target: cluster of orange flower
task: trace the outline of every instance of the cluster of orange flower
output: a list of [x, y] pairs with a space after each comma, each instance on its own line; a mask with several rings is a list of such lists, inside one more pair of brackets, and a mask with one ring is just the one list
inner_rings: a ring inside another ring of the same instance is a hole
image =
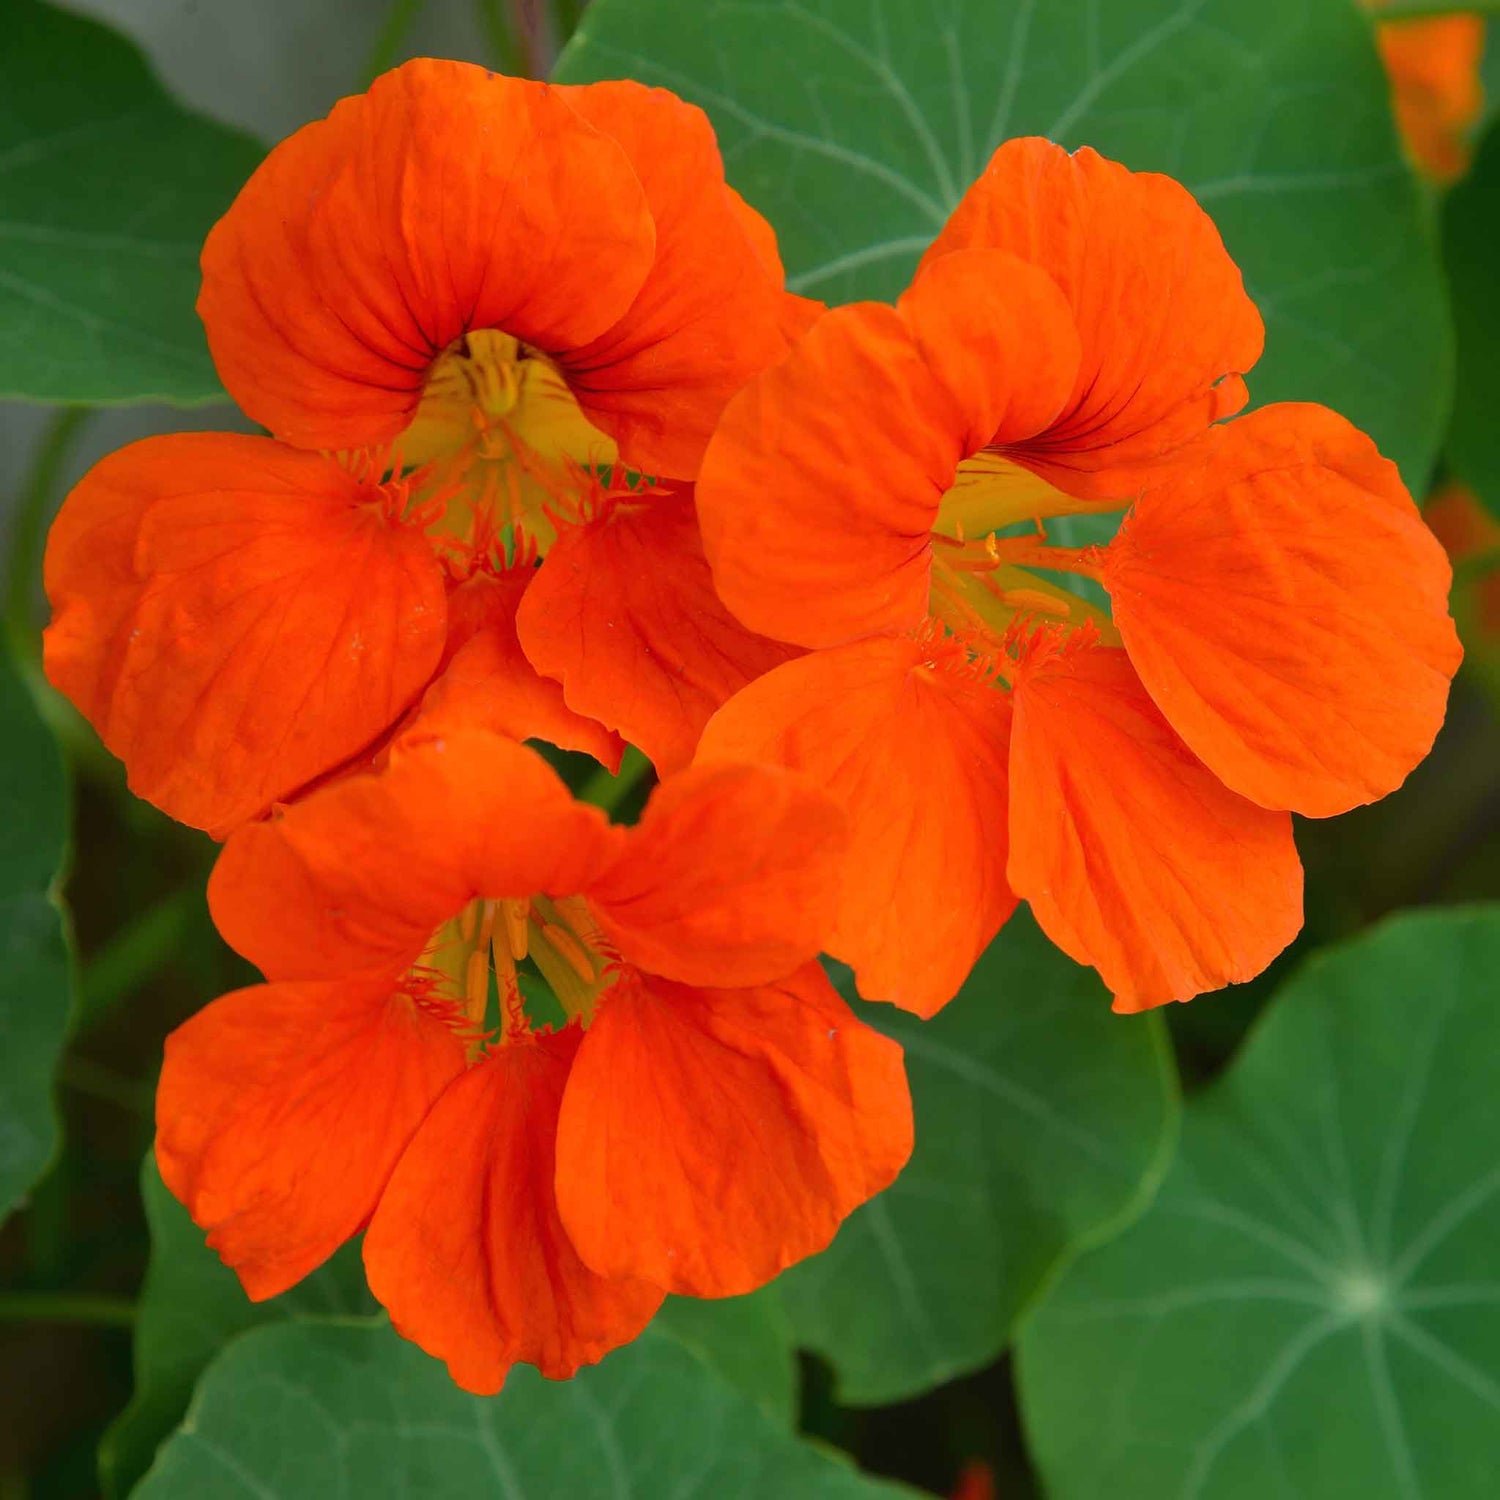
[[[225, 842], [208, 893], [219, 930], [268, 980], [217, 1000], [170, 1037], [158, 1100], [160, 1170], [254, 1298], [278, 1294], [362, 1229], [369, 1282], [397, 1325], [475, 1391], [495, 1391], [516, 1360], [563, 1377], [639, 1332], [666, 1293], [741, 1294], [827, 1244], [845, 1215], [892, 1180], [910, 1153], [913, 1126], [899, 1047], [855, 1018], [817, 963], [823, 951], [853, 965], [862, 994], [929, 1015], [950, 999], [1020, 897], [1063, 950], [1098, 969], [1127, 1011], [1180, 999], [1257, 973], [1298, 930], [1302, 884], [1289, 813], [1329, 816], [1394, 789], [1434, 739], [1460, 652], [1445, 605], [1450, 570], [1390, 463], [1334, 412], [1287, 404], [1240, 417], [1263, 326], [1210, 220], [1179, 184], [1033, 139], [1004, 144], [956, 209], [899, 302], [826, 309], [785, 291], [772, 229], [728, 187], [706, 117], [670, 94], [628, 83], [556, 88], [426, 59], [396, 70], [274, 150], [206, 242], [200, 308], [223, 384], [270, 437], [199, 433], [144, 440], [102, 461], [65, 502], [47, 552], [47, 673], [95, 725], [143, 797]], [[530, 739], [617, 764], [629, 741], [661, 778], [637, 826], [622, 828], [573, 796]], [[1129, 510], [1109, 546], [1053, 546], [1048, 521]]]

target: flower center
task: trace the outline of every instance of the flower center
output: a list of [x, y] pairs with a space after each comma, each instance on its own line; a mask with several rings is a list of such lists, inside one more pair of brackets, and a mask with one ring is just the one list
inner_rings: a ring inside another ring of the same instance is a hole
[[543, 553], [555, 535], [554, 514], [570, 515], [589, 490], [595, 472], [617, 460], [616, 443], [589, 421], [557, 367], [545, 356], [500, 330], [484, 329], [465, 334], [439, 356], [428, 375], [417, 414], [397, 445], [400, 463], [423, 470], [413, 498], [434, 513], [423, 521], [437, 546], [472, 565], [507, 548], [529, 547]]
[[1097, 550], [1050, 545], [1043, 521], [1048, 517], [1118, 509], [1118, 502], [1084, 502], [1064, 493], [997, 451], [985, 450], [958, 464], [953, 483], [942, 497], [931, 537], [930, 614], [957, 636], [999, 661], [1032, 623], [1062, 632], [1088, 626], [1096, 639], [1119, 644], [1108, 613], [1054, 574], [1099, 578]]
[[426, 1002], [439, 1006], [478, 1051], [528, 1035], [534, 1026], [547, 1026], [577, 1019], [588, 1025], [600, 994], [614, 981], [615, 970], [584, 899], [580, 897], [552, 898], [538, 894], [528, 898], [476, 899], [435, 931], [410, 975], [410, 983]]

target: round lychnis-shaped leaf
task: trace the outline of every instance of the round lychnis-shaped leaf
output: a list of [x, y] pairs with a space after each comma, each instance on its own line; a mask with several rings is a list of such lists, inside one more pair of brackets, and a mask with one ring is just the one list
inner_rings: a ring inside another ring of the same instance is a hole
[[885, 1006], [862, 1005], [861, 1016], [899, 1040], [906, 1051], [917, 1126], [914, 1156], [892, 1187], [853, 1214], [827, 1252], [786, 1272], [778, 1283], [797, 1340], [832, 1362], [844, 1401], [880, 1404], [909, 1396], [994, 1359], [1006, 1346], [1017, 1318], [1062, 1257], [1141, 1209], [1164, 1171], [1176, 1129], [1176, 1080], [1159, 1016], [1116, 1017], [1098, 976], [1060, 954], [1021, 910], [985, 952], [963, 990], [936, 1018], [924, 1022]]
[[1035, 1453], [1054, 1500], [1140, 1495], [1184, 1500], [1297, 1495], [1389, 1500], [1491, 1494], [1500, 1467], [1500, 1162], [1497, 1158], [1496, 1102], [1500, 1097], [1500, 907], [1404, 915], [1345, 947], [1312, 959], [1283, 989], [1227, 1076], [1186, 1107], [1179, 1157], [1149, 1212], [1119, 1238], [1078, 1260], [1025, 1328], [1020, 1345], [1024, 1407]]

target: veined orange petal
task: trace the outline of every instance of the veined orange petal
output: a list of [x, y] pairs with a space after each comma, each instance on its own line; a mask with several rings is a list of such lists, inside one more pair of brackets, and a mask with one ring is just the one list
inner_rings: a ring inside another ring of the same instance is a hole
[[46, 585], [55, 615], [44, 640], [48, 678], [94, 723], [106, 745], [125, 762], [132, 789], [173, 816], [218, 836], [357, 753], [391, 726], [426, 684], [440, 657], [445, 629], [444, 573], [423, 537], [386, 517], [379, 494], [331, 461], [256, 436], [196, 433], [144, 439], [105, 458], [73, 490], [52, 528], [46, 558]]
[[435, 929], [475, 899], [577, 893], [611, 863], [625, 835], [597, 809], [578, 802], [537, 752], [484, 730], [457, 728], [423, 736], [420, 725], [393, 745], [387, 767], [324, 787], [271, 820], [242, 827], [227, 843], [209, 880], [209, 907], [224, 939], [272, 978], [326, 978], [380, 962], [399, 972], [415, 961]]
[[1011, 770], [1009, 880], [1050, 938], [1072, 958], [1095, 967], [1115, 994], [1115, 1010], [1136, 1011], [1251, 978], [1284, 948], [1301, 926], [1302, 877], [1288, 813], [1266, 811], [1229, 790], [1183, 745], [1142, 687], [1123, 650], [1086, 647], [1043, 656], [1017, 676]]
[[204, 244], [199, 310], [220, 377], [247, 414], [298, 446], [343, 449], [379, 444], [397, 436], [411, 420], [433, 360], [463, 333], [496, 327], [551, 355], [580, 346], [614, 325], [635, 298], [653, 262], [655, 235], [645, 193], [622, 148], [588, 124], [556, 88], [457, 62], [418, 58], [386, 74], [273, 149]]
[[558, 1120], [557, 1197], [563, 1223], [584, 1261], [603, 1275], [639, 1277], [668, 1290], [707, 1297], [746, 1293], [828, 1243], [845, 1215], [895, 1179], [913, 1144], [910, 1104], [899, 1046], [854, 1018], [815, 963], [778, 984], [751, 989], [699, 989], [627, 976], [605, 995], [577, 1056]]
[[727, 401], [747, 380], [785, 353], [787, 346], [782, 278], [768, 273], [764, 245], [748, 232], [744, 210], [726, 186], [716, 137], [706, 114], [667, 91], [626, 80], [560, 88], [576, 111], [622, 147], [643, 187], [655, 225], [655, 259], [636, 297], [619, 322], [586, 345], [571, 350], [559, 361], [590, 420], [617, 440], [623, 461], [654, 476], [696, 478], [703, 450]]
[[589, 754], [613, 773], [618, 773], [625, 743], [601, 723], [569, 708], [560, 683], [540, 674], [524, 652], [517, 634], [518, 609], [542, 578], [538, 570], [517, 568], [498, 576], [480, 573], [465, 581], [449, 598], [449, 632], [444, 663], [420, 705], [420, 732], [430, 736], [440, 726], [482, 728], [521, 741], [533, 739]]
[[845, 818], [836, 804], [809, 780], [774, 765], [694, 766], [671, 777], [656, 790], [614, 864], [589, 886], [587, 897], [602, 934], [631, 965], [689, 984], [742, 985], [775, 981], [819, 954], [832, 925], [845, 840]]
[[1154, 466], [1214, 422], [1243, 406], [1248, 396], [1241, 376], [1255, 364], [1263, 345], [1263, 324], [1211, 219], [1179, 183], [1156, 173], [1135, 173], [1085, 147], [1072, 154], [1040, 137], [1005, 142], [964, 197], [923, 260], [924, 269], [952, 251], [981, 248], [1009, 251], [1046, 272], [1072, 304], [1082, 354], [1068, 406], [1046, 433], [1016, 445], [1010, 454], [1057, 487], [1083, 498], [1129, 498], [1147, 481]]
[[1444, 718], [1448, 687], [1462, 654], [1446, 604], [1452, 569], [1391, 465], [1362, 433], [1325, 407], [1286, 404], [1267, 407], [1212, 431], [1186, 463], [1138, 502], [1107, 554], [1104, 574], [1119, 629], [1136, 671], [1177, 732], [1229, 787], [1261, 805], [1325, 817], [1388, 794], [1427, 753]]
[[862, 302], [822, 316], [786, 359], [753, 381], [730, 402], [706, 455], [696, 497], [704, 544], [719, 595], [742, 623], [766, 636], [813, 647], [914, 628], [926, 618], [930, 571], [929, 536], [939, 503], [966, 451], [967, 416], [932, 372], [895, 308]]
[[1000, 249], [958, 250], [926, 261], [911, 287], [901, 296], [898, 307], [926, 361], [968, 419], [966, 455], [990, 446], [1015, 444], [1043, 432], [1062, 413], [1074, 389], [1081, 352], [1072, 309], [1051, 277], [1018, 257]]
[[1010, 706], [1007, 696], [967, 665], [959, 648], [934, 649], [910, 639], [877, 639], [810, 655], [775, 670], [739, 693], [711, 720], [700, 745], [699, 761], [740, 760], [783, 764], [804, 773], [845, 807], [851, 834], [840, 875], [837, 919], [826, 950], [853, 966], [861, 995], [931, 1016], [957, 992], [973, 963], [1016, 905], [1005, 877]]
[[794, 654], [796, 649], [750, 632], [731, 615], [717, 596], [699, 535], [691, 493], [616, 502], [588, 524], [563, 528], [521, 603], [516, 623], [525, 652], [536, 668], [559, 681], [569, 705], [600, 720], [642, 750], [665, 776], [689, 764], [706, 720], [735, 690]]
[[559, 1033], [535, 1035], [496, 1049], [449, 1088], [402, 1156], [365, 1237], [364, 1258], [370, 1285], [400, 1333], [446, 1363], [456, 1384], [480, 1396], [499, 1392], [510, 1366], [525, 1361], [552, 1379], [563, 1379], [639, 1334], [657, 1310], [664, 1293], [643, 1282], [597, 1276], [580, 1261], [559, 1220], [553, 1181], [558, 1114], [581, 1032], [572, 1025]]
[[208, 1234], [208, 1243], [237, 1274], [254, 1301], [276, 1296], [313, 1270], [366, 1223], [402, 1151], [433, 1102], [464, 1067], [464, 1047], [449, 1026], [395, 991], [392, 975], [375, 974], [331, 982], [256, 986], [221, 997], [168, 1036], [158, 1094], [156, 1156], [164, 1182]]
[[[743, 199], [732, 187], [725, 185], [731, 207], [775, 286], [784, 287], [785, 274], [775, 230], [763, 216]], [[828, 308], [821, 301], [798, 294], [786, 293], [778, 303], [779, 321], [789, 343], [795, 343]]]

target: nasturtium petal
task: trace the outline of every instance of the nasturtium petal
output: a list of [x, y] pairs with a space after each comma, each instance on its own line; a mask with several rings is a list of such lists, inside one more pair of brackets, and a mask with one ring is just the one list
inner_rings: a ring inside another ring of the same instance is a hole
[[437, 1102], [400, 1159], [364, 1239], [364, 1258], [372, 1289], [400, 1333], [445, 1362], [458, 1386], [482, 1396], [499, 1391], [512, 1365], [523, 1360], [551, 1379], [565, 1379], [639, 1333], [660, 1306], [662, 1291], [639, 1282], [604, 1279], [584, 1266], [559, 1221], [553, 1182], [557, 1118], [582, 1032], [572, 1025], [559, 1032], [514, 1039], [471, 1067]]
[[434, 929], [475, 899], [575, 893], [611, 862], [621, 837], [599, 809], [575, 801], [565, 784], [537, 752], [485, 730], [437, 725], [428, 737], [420, 721], [393, 745], [389, 763], [378, 772], [357, 774], [318, 790], [271, 819], [243, 826], [227, 843], [209, 880], [209, 905], [225, 941], [274, 979], [329, 978], [383, 963], [397, 975], [416, 960]]
[[1019, 1366], [1026, 1427], [1046, 1492], [1060, 1500], [1126, 1495], [1227, 1496], [1342, 1493], [1378, 1500], [1484, 1494], [1500, 1464], [1494, 1371], [1500, 1359], [1500, 1303], [1494, 1280], [1500, 1189], [1494, 1150], [1494, 1101], [1500, 1089], [1500, 1016], [1494, 1003], [1494, 975], [1500, 968], [1500, 908], [1403, 913], [1339, 948], [1315, 955], [1284, 985], [1226, 1074], [1186, 1105], [1179, 1154], [1149, 1211], [1121, 1235], [1076, 1260], [1022, 1330]]
[[810, 779], [771, 764], [717, 764], [692, 767], [667, 780], [654, 792], [638, 825], [629, 832], [616, 861], [588, 885], [589, 906], [606, 941], [631, 965], [686, 984], [737, 986], [777, 981], [817, 956], [832, 926], [846, 838], [846, 819], [837, 804]]
[[590, 755], [617, 775], [625, 744], [600, 722], [568, 707], [561, 684], [539, 672], [523, 650], [518, 634], [519, 609], [543, 576], [536, 568], [522, 567], [501, 574], [475, 573], [449, 595], [445, 658], [436, 679], [422, 699], [416, 733], [431, 737], [440, 726], [483, 728], [519, 741], [536, 740]]
[[988, 447], [1021, 443], [1048, 428], [1069, 401], [1077, 376], [1082, 351], [1072, 309], [1048, 271], [1007, 250], [978, 247], [928, 257], [911, 287], [899, 299], [898, 308], [926, 362], [967, 418], [966, 456]]
[[583, 525], [563, 527], [521, 603], [517, 621], [522, 646], [534, 667], [559, 681], [570, 707], [605, 723], [648, 756], [661, 776], [688, 765], [708, 718], [738, 688], [797, 653], [794, 648], [751, 632], [732, 616], [717, 595], [699, 533], [691, 493], [623, 498]]
[[464, 1047], [449, 1026], [394, 991], [390, 976], [376, 975], [332, 981], [255, 986], [221, 997], [169, 1035], [157, 1098], [157, 1161], [164, 1181], [209, 1235], [209, 1242], [255, 1300], [277, 1296], [318, 1266], [367, 1222], [402, 1151], [431, 1105], [464, 1067]]
[[1397, 462], [1414, 490], [1424, 482], [1444, 433], [1451, 394], [1451, 322], [1426, 212], [1393, 130], [1387, 85], [1367, 18], [1344, 0], [1143, 0], [1101, 5], [1081, 18], [1077, 6], [1021, 0], [952, 0], [939, 6], [867, 4], [867, 0], [768, 0], [764, 5], [686, 8], [677, 0], [593, 0], [556, 70], [568, 82], [630, 74], [702, 104], [715, 123], [734, 184], [775, 223], [792, 290], [834, 302], [896, 297], [966, 190], [1004, 140], [1032, 135], [1178, 179], [1211, 217], [1267, 326], [1266, 352], [1252, 374], [1255, 400], [1317, 399], [1343, 412]]
[[1129, 1012], [1181, 999], [1254, 977], [1293, 939], [1302, 923], [1302, 875], [1288, 813], [1264, 810], [1225, 787], [1180, 740], [1144, 690], [1122, 650], [1085, 646], [1030, 663], [1016, 684], [1011, 759], [1009, 882], [1053, 940], [1075, 960], [1095, 966], [1114, 994], [1115, 1009]]
[[852, 1214], [827, 1251], [785, 1272], [775, 1283], [798, 1343], [828, 1361], [843, 1405], [883, 1405], [908, 1399], [998, 1359], [1022, 1316], [1068, 1257], [1135, 1217], [1150, 1199], [1171, 1158], [1177, 1119], [1176, 1076], [1162, 1015], [1115, 1016], [1098, 976], [1059, 953], [1023, 908], [1013, 917], [978, 962], [957, 998], [937, 1016], [923, 1021], [883, 1006], [856, 1003], [856, 1013], [900, 1043], [906, 1056], [917, 1123], [912, 1159], [889, 1189]]
[[740, 692], [710, 721], [699, 750], [699, 761], [764, 760], [802, 771], [838, 801], [849, 816], [849, 841], [837, 883], [838, 915], [825, 950], [854, 967], [863, 994], [930, 1016], [955, 994], [976, 958], [1016, 905], [1005, 875], [1011, 711], [1008, 695], [971, 670], [952, 646], [936, 650], [911, 638], [882, 638], [811, 654], [777, 669]]
[[622, 979], [603, 998], [570, 1074], [557, 1135], [557, 1191], [563, 1222], [584, 1261], [603, 1275], [639, 1277], [667, 1290], [702, 1296], [736, 1295], [756, 1288], [796, 1261], [823, 1248], [849, 1212], [891, 1182], [913, 1147], [910, 1105], [899, 1046], [857, 1020], [815, 963], [777, 983], [738, 989], [691, 988], [646, 976]]
[[1452, 568], [1390, 464], [1367, 438], [1325, 407], [1274, 405], [1215, 429], [1180, 468], [1136, 503], [1106, 555], [1105, 581], [1131, 662], [1172, 727], [1228, 786], [1263, 806], [1325, 817], [1389, 794], [1427, 753], [1441, 724], [1461, 651], [1447, 604]]
[[401, 715], [424, 687], [442, 652], [446, 618], [443, 572], [424, 537], [387, 517], [379, 495], [332, 460], [257, 437], [215, 432], [147, 438], [108, 456], [92, 469], [66, 499], [49, 536], [44, 575], [54, 615], [44, 641], [48, 677], [94, 725], [107, 747], [125, 762], [132, 789], [176, 818], [221, 836], [369, 745]]
[[1023, 432], [1012, 453], [1050, 482], [1081, 496], [1128, 498], [1160, 460], [1248, 399], [1242, 378], [1262, 352], [1264, 326], [1211, 219], [1178, 182], [1160, 174], [1134, 172], [1086, 147], [1071, 155], [1050, 141], [1032, 138], [1005, 142], [963, 198], [923, 260], [923, 270], [932, 268], [949, 252], [982, 249], [1011, 252], [1047, 274], [1071, 306], [1079, 347], [1072, 392], [1056, 421], [1028, 444]]
[[940, 499], [966, 449], [967, 416], [924, 360], [910, 330], [894, 309], [872, 303], [837, 309], [821, 318], [785, 359], [752, 382], [731, 401], [708, 449], [696, 493], [698, 514], [716, 588], [729, 609], [753, 631], [805, 646], [835, 645], [879, 632], [912, 630], [925, 618], [928, 603], [929, 537]]
[[642, 285], [654, 253], [654, 230], [644, 191], [621, 148], [590, 125], [554, 89], [456, 61], [418, 59], [390, 72], [277, 146], [257, 169], [205, 244], [199, 310], [220, 375], [237, 404], [279, 437], [307, 448], [356, 448], [394, 440], [413, 417], [432, 362], [470, 330], [498, 328], [550, 354], [596, 337], [620, 318]]
[[750, 376], [779, 358], [789, 345], [782, 304], [787, 301], [772, 232], [769, 246], [756, 240], [770, 228], [727, 188], [713, 127], [700, 109], [667, 92], [623, 79], [557, 90], [579, 114], [621, 147], [644, 190], [654, 226], [654, 257], [645, 280], [618, 323], [559, 361], [590, 420], [614, 437], [631, 465], [650, 474], [692, 479], [723, 406]]

